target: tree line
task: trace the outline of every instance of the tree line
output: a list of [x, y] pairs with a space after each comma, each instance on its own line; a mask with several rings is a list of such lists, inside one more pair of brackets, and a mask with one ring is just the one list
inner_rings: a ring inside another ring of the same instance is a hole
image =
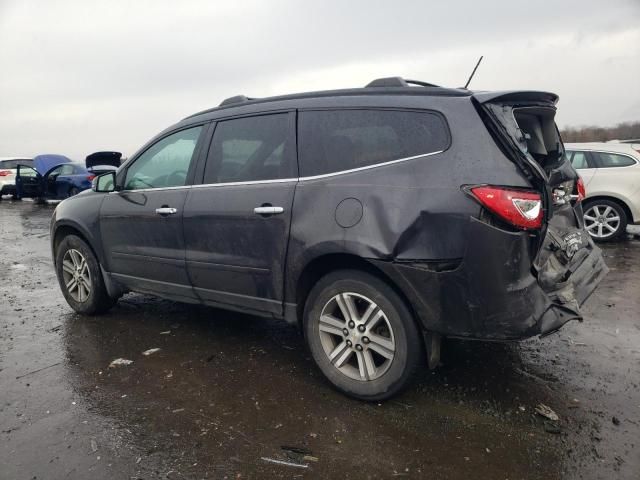
[[640, 139], [640, 121], [634, 122], [624, 122], [612, 127], [585, 126], [577, 127], [567, 127], [561, 130], [561, 134], [563, 141], [568, 143], [575, 142], [604, 142], [610, 140]]

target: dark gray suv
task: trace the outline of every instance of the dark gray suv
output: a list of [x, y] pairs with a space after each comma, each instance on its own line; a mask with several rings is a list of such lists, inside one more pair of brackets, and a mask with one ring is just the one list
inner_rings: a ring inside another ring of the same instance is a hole
[[192, 115], [159, 134], [116, 171], [96, 178], [93, 189], [59, 203], [51, 224], [53, 256], [63, 294], [74, 311], [91, 315], [106, 311], [127, 291], [144, 292], [179, 301], [198, 303], [284, 320], [300, 326], [316, 363], [332, 384], [351, 396], [369, 400], [388, 398], [407, 384], [423, 358], [431, 368], [438, 364], [442, 336], [489, 340], [515, 340], [554, 332], [568, 321], [581, 318], [580, 307], [608, 271], [600, 252], [584, 229], [581, 205], [585, 187], [568, 161], [554, 121], [556, 94], [528, 91], [489, 93], [439, 87], [394, 77], [376, 80], [364, 88], [310, 93], [260, 99], [238, 96], [226, 100], [218, 107]]

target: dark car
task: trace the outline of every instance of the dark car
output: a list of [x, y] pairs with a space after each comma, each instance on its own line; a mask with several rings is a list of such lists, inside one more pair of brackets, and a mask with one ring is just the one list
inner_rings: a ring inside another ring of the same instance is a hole
[[425, 355], [431, 368], [438, 364], [441, 337], [507, 341], [552, 333], [569, 321], [582, 318], [580, 307], [608, 271], [601, 254], [583, 228], [581, 201], [585, 191], [567, 158], [554, 121], [556, 94], [525, 91], [487, 93], [412, 84], [397, 77], [373, 81], [367, 88], [310, 93], [260, 99], [233, 97], [215, 108], [191, 115], [158, 135], [113, 173], [96, 178], [93, 190], [60, 203], [51, 222], [52, 249], [59, 282], [68, 304], [79, 313], [96, 314], [108, 310], [125, 291], [144, 292], [179, 301], [204, 304], [288, 321], [301, 327], [315, 362], [332, 384], [351, 396], [374, 401], [389, 397], [405, 386]]
[[[77, 194], [90, 188], [93, 180], [96, 176], [110, 171], [114, 171], [119, 163], [119, 155], [116, 165], [109, 165], [109, 160], [99, 156], [95, 157], [93, 155], [104, 153], [118, 153], [116, 152], [98, 152], [87, 157], [85, 164], [72, 162], [67, 156], [49, 154], [36, 156], [31, 164], [22, 164], [17, 165], [16, 184], [16, 198], [63, 199]], [[110, 159], [112, 163], [117, 160]], [[95, 161], [100, 158], [100, 162]]]

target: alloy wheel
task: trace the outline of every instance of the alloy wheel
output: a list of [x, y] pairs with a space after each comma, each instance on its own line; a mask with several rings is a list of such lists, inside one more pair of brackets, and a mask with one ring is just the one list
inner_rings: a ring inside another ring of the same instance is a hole
[[64, 255], [62, 269], [64, 283], [68, 293], [76, 302], [83, 303], [88, 299], [92, 288], [91, 276], [87, 261], [80, 251], [73, 249], [68, 249]]
[[386, 315], [378, 305], [370, 299], [360, 294], [345, 292], [334, 296], [324, 306], [320, 316], [318, 328], [321, 343], [324, 351], [332, 365], [347, 377], [362, 381], [370, 381], [381, 377], [390, 367], [395, 357], [396, 343], [391, 325]]
[[585, 228], [591, 236], [600, 239], [604, 239], [613, 236], [620, 227], [621, 221], [620, 217], [614, 208], [608, 205], [597, 205], [597, 204], [588, 208], [584, 214]]

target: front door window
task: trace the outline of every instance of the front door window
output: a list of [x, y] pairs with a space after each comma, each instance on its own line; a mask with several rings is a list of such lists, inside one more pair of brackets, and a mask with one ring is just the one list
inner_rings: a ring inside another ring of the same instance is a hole
[[189, 169], [193, 158], [198, 139], [202, 130], [202, 125], [177, 132], [162, 139], [145, 151], [127, 170], [124, 190], [135, 190], [153, 188], [161, 188], [185, 186]]

